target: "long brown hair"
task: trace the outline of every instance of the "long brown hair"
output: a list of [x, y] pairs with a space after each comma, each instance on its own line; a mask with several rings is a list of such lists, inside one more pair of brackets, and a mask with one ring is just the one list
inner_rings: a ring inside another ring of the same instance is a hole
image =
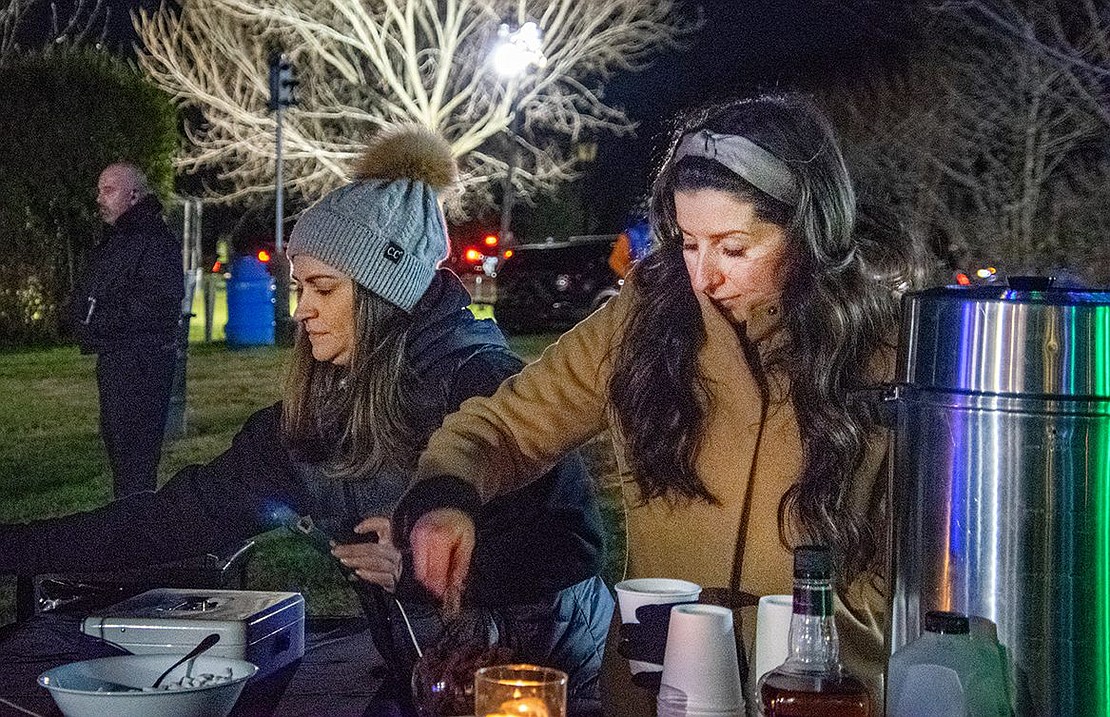
[[283, 438], [287, 445], [309, 460], [323, 463], [328, 475], [347, 479], [373, 477], [380, 469], [411, 470], [415, 465], [420, 441], [416, 440], [409, 391], [413, 384], [405, 357], [412, 321], [412, 316], [355, 282], [354, 343], [348, 367], [314, 360], [307, 336], [303, 330], [298, 331], [285, 384], [282, 418]]
[[[696, 473], [695, 462], [704, 432], [708, 394], [696, 357], [705, 340], [704, 324], [682, 256], [682, 237], [675, 220], [674, 192], [717, 188], [753, 205], [758, 218], [780, 225], [787, 237], [790, 256], [782, 301], [782, 324], [787, 340], [765, 357], [762, 370], [783, 382], [795, 409], [803, 447], [803, 472], [781, 500], [778, 521], [784, 545], [791, 534], [828, 544], [837, 552], [846, 581], [863, 570], [880, 567], [882, 525], [845, 509], [853, 476], [865, 458], [868, 435], [876, 428], [870, 411], [848, 398], [851, 391], [875, 380], [868, 372], [873, 357], [890, 346], [898, 319], [895, 287], [904, 289], [920, 278], [914, 253], [856, 233], [856, 197], [840, 151], [825, 118], [807, 101], [794, 95], [758, 97], [697, 110], [680, 119], [672, 136], [670, 152], [652, 187], [652, 220], [660, 245], [633, 271], [634, 301], [608, 389], [619, 425], [629, 445], [630, 462], [643, 497], [717, 501]], [[746, 137], [791, 166], [801, 193], [795, 207], [774, 199], [713, 160], [692, 156], [673, 161], [674, 148], [683, 135], [703, 129]]]

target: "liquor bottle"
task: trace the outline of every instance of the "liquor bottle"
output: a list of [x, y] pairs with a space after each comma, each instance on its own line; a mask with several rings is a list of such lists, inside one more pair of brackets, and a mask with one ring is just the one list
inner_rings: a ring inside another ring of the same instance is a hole
[[762, 717], [871, 717], [874, 713], [869, 691], [861, 681], [844, 670], [840, 662], [838, 638], [833, 618], [832, 560], [829, 549], [821, 546], [806, 546], [797, 548], [794, 555], [794, 576], [793, 611], [789, 632], [789, 648], [787, 661], [761, 678], [757, 687]]

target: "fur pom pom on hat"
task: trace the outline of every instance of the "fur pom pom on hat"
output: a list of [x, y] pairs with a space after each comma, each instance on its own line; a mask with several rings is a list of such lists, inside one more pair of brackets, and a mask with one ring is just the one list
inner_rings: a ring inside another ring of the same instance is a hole
[[418, 124], [393, 125], [382, 130], [366, 148], [356, 163], [354, 174], [356, 180], [377, 179], [391, 180], [412, 179], [422, 181], [440, 192], [454, 186], [458, 179], [457, 166], [451, 153], [450, 145], [445, 138]]
[[288, 246], [289, 259], [304, 253], [352, 276], [354, 281], [406, 311], [411, 311], [431, 282], [438, 265], [448, 254], [447, 226], [439, 204], [439, 194], [457, 183], [457, 168], [448, 143], [442, 137], [419, 125], [396, 125], [383, 130], [373, 138], [355, 166], [355, 182], [332, 191], [305, 212], [295, 224]]

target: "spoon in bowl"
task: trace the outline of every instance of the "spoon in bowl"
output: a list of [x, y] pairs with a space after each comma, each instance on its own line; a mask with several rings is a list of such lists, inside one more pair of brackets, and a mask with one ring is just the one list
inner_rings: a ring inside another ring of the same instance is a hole
[[153, 689], [157, 689], [165, 678], [176, 668], [186, 662], [200, 655], [219, 642], [220, 636], [218, 633], [211, 633], [199, 643], [187, 654], [173, 664], [159, 676], [152, 686]]

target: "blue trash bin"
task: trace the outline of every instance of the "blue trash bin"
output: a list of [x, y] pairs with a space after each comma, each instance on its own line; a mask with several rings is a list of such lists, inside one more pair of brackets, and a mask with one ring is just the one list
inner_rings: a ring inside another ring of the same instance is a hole
[[230, 277], [226, 285], [228, 318], [225, 330], [225, 338], [228, 346], [232, 348], [275, 344], [275, 319], [274, 310], [275, 284], [265, 265], [254, 256], [246, 255], [235, 258], [231, 264]]

